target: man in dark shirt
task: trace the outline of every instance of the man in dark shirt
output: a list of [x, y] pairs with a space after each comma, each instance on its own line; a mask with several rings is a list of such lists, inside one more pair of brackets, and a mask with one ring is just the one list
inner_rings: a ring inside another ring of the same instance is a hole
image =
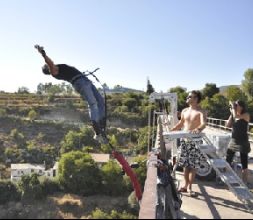
[[81, 72], [75, 68], [71, 66], [64, 64], [60, 64], [56, 65], [47, 55], [43, 47], [36, 45], [35, 47], [45, 60], [46, 64], [42, 68], [43, 73], [47, 75], [51, 75], [55, 78], [59, 80], [63, 80], [68, 82], [72, 84], [75, 89], [82, 97], [82, 98], [88, 102], [90, 110], [90, 115], [93, 127], [96, 134], [94, 138], [98, 141], [103, 144], [108, 143], [105, 133], [106, 116], [105, 115], [105, 103], [104, 99], [89, 79]]

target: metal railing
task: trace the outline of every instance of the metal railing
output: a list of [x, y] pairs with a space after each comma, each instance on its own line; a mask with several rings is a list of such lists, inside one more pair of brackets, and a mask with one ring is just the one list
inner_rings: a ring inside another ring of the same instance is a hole
[[[225, 120], [214, 118], [209, 118], [211, 117], [207, 118], [207, 124], [210, 128], [211, 127], [225, 131], [230, 132], [232, 131], [232, 128], [229, 128], [226, 126], [227, 120]], [[253, 123], [249, 123], [249, 128], [248, 132], [250, 139], [251, 142], [253, 142], [253, 133], [250, 131], [253, 131]]]

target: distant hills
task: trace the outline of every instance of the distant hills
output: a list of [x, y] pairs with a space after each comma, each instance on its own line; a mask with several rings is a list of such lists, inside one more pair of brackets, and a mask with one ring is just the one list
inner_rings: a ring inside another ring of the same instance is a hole
[[139, 93], [143, 93], [144, 91], [134, 89], [130, 88], [123, 87], [118, 85], [118, 86], [113, 87], [115, 88], [109, 88], [108, 86], [104, 86], [105, 90], [107, 94], [123, 93], [130, 93], [128, 92]]
[[226, 85], [228, 86], [223, 86], [219, 87], [220, 91], [220, 93], [224, 93], [229, 87], [234, 86], [240, 88], [241, 88], [241, 85]]

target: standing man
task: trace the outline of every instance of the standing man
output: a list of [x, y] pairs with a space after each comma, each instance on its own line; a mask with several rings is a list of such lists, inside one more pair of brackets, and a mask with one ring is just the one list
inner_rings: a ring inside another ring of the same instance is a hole
[[[202, 161], [206, 161], [206, 159], [199, 149], [196, 147], [195, 143], [188, 140], [181, 140], [179, 164], [184, 167], [184, 171], [185, 185], [179, 191], [183, 193], [187, 193], [189, 186], [190, 196], [192, 197], [196, 197], [196, 193], [192, 189], [192, 184], [194, 183], [197, 169], [200, 167]], [[201, 109], [200, 104], [202, 97], [200, 91], [192, 91], [187, 98], [187, 103], [190, 107], [183, 110], [181, 115], [181, 119], [179, 122], [172, 130], [173, 131], [181, 130], [182, 128], [186, 131], [189, 131], [193, 133], [198, 134], [204, 130], [206, 126], [207, 116], [205, 112]]]
[[42, 72], [47, 75], [51, 75], [55, 78], [59, 80], [63, 80], [68, 82], [72, 84], [76, 91], [80, 94], [83, 99], [87, 101], [90, 109], [90, 116], [93, 127], [96, 134], [93, 138], [104, 144], [108, 143], [105, 133], [106, 120], [105, 109], [105, 103], [104, 99], [89, 79], [81, 72], [75, 68], [71, 66], [64, 64], [60, 64], [56, 65], [47, 55], [43, 47], [39, 46], [40, 45], [35, 45], [35, 47], [44, 59], [46, 64], [42, 68]]

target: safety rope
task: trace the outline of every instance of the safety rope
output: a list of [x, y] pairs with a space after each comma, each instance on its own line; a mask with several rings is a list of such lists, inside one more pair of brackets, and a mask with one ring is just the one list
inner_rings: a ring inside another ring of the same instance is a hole
[[[115, 150], [115, 147], [111, 144], [110, 143], [108, 138], [106, 135], [106, 138], [108, 141], [111, 148], [111, 153], [114, 158], [121, 164], [122, 168], [126, 174], [130, 177], [133, 187], [135, 191], [136, 197], [139, 200], [137, 201], [141, 201], [142, 197], [142, 189], [137, 177], [137, 176], [133, 171], [133, 170], [123, 155]], [[94, 73], [100, 69], [98, 68], [91, 72], [87, 71], [86, 70], [83, 74], [86, 76], [93, 76], [98, 83], [102, 86], [104, 95], [105, 103], [105, 114], [106, 120], [107, 122], [107, 98], [105, 88], [97, 77]], [[105, 135], [106, 133], [106, 122], [105, 123]]]

